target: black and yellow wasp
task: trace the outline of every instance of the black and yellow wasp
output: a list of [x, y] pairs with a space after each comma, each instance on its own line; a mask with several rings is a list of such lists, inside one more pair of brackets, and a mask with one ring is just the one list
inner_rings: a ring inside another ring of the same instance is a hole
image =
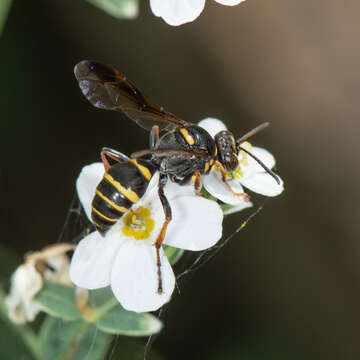
[[[168, 224], [171, 220], [171, 208], [163, 190], [168, 179], [179, 184], [185, 184], [193, 180], [195, 193], [200, 196], [201, 176], [207, 174], [215, 167], [220, 170], [224, 184], [236, 196], [242, 196], [247, 202], [249, 197], [244, 193], [234, 193], [226, 179], [226, 171], [232, 172], [238, 168], [238, 156], [240, 149], [256, 159], [265, 170], [279, 182], [277, 176], [260, 161], [245, 149], [241, 147], [241, 143], [269, 124], [264, 123], [236, 140], [232, 133], [228, 131], [220, 131], [213, 139], [206, 130], [196, 125], [180, 119], [142, 94], [139, 90], [118, 71], [98, 62], [85, 60], [75, 66], [74, 72], [79, 85], [82, 92], [92, 105], [98, 108], [122, 112], [140, 126], [150, 131], [150, 145], [149, 149], [133, 153], [131, 159], [113, 149], [103, 148], [101, 155], [105, 170], [105, 174], [96, 191], [93, 202], [92, 220], [100, 233], [104, 234], [132, 205], [138, 201], [145, 192], [151, 178], [156, 171], [160, 172], [158, 192], [165, 214], [165, 221], [155, 243], [157, 251], [157, 262], [159, 274], [159, 285], [158, 292], [162, 293], [159, 250], [162, 244]], [[110, 167], [107, 156], [118, 162]], [[142, 158], [149, 155], [148, 161]], [[162, 130], [164, 135], [159, 135]]]

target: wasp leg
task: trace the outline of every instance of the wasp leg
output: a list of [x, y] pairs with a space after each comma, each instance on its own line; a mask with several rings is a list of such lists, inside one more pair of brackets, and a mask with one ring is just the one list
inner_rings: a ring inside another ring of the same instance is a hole
[[201, 191], [200, 193], [201, 185], [201, 179], [202, 175], [201, 175], [200, 171], [195, 171], [191, 177], [191, 180], [194, 184], [194, 189], [195, 195], [200, 196], [202, 196]]
[[235, 196], [243, 197], [245, 201], [249, 201], [250, 200], [250, 196], [248, 194], [244, 193], [238, 193], [234, 191], [233, 190], [228, 182], [226, 178], [226, 172], [224, 168], [220, 162], [219, 161], [215, 161], [213, 166], [215, 166], [220, 170], [222, 178], [222, 180], [225, 184], [229, 191]]
[[167, 180], [167, 174], [161, 174], [158, 186], [158, 192], [160, 200], [162, 204], [165, 216], [165, 220], [160, 232], [155, 243], [158, 272], [158, 292], [160, 295], [163, 291], [161, 271], [160, 250], [163, 241], [166, 233], [167, 227], [172, 218], [172, 214], [170, 205], [164, 193], [164, 188], [166, 184]]
[[129, 160], [129, 157], [117, 151], [110, 148], [104, 147], [101, 152], [101, 158], [106, 172], [109, 170], [110, 166], [110, 165], [107, 158], [105, 157], [107, 156], [112, 159], [121, 163]]
[[150, 150], [156, 149], [155, 148], [155, 147], [159, 139], [159, 127], [158, 125], [154, 125], [151, 130], [149, 139], [150, 141]]

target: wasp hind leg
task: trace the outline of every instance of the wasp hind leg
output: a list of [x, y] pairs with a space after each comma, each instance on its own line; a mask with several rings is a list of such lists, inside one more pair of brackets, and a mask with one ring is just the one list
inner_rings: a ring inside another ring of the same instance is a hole
[[215, 161], [214, 166], [215, 166], [220, 170], [222, 178], [222, 180], [225, 184], [228, 189], [234, 196], [242, 197], [245, 199], [243, 200], [247, 202], [250, 200], [250, 196], [248, 194], [244, 193], [238, 193], [233, 190], [227, 180], [226, 176], [226, 172], [224, 168], [220, 162], [219, 161]]
[[163, 207], [164, 212], [165, 216], [165, 220], [163, 224], [160, 232], [155, 243], [156, 251], [156, 262], [158, 270], [158, 291], [157, 289], [158, 294], [162, 294], [163, 292], [162, 276], [161, 271], [160, 249], [166, 233], [167, 227], [172, 218], [172, 214], [170, 205], [164, 193], [164, 188], [166, 184], [167, 180], [167, 174], [160, 174], [160, 177], [158, 187], [158, 194]]
[[111, 167], [107, 158], [108, 157], [120, 163], [128, 161], [130, 158], [122, 153], [110, 148], [104, 147], [101, 152], [101, 158], [104, 165], [104, 166], [106, 173], [109, 169]]

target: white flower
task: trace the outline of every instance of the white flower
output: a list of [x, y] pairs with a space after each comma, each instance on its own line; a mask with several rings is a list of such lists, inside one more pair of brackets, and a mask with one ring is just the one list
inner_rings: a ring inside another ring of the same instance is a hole
[[[243, 186], [254, 192], [271, 197], [279, 195], [284, 190], [283, 182], [279, 177], [280, 185], [276, 182], [274, 178], [268, 174], [260, 164], [250, 156], [243, 151], [240, 151], [238, 156], [239, 166], [233, 173], [227, 173], [227, 180], [233, 190], [238, 193], [244, 193]], [[203, 185], [208, 192], [215, 197], [228, 204], [240, 206], [240, 211], [243, 207], [248, 207], [242, 197], [235, 196], [230, 192], [221, 179], [221, 173], [216, 169], [209, 174], [203, 177]], [[270, 170], [275, 166], [275, 160], [272, 154], [265, 149], [253, 146], [249, 142], [245, 142], [240, 145], [250, 152], [266, 165]], [[224, 123], [218, 119], [210, 118], [205, 118], [197, 124], [207, 130], [213, 138], [219, 131], [227, 129]], [[239, 209], [234, 210], [239, 212]]]
[[28, 321], [33, 321], [40, 310], [38, 306], [33, 300], [34, 296], [40, 291], [43, 285], [43, 279], [65, 284], [71, 284], [69, 276], [69, 259], [66, 252], [74, 249], [74, 245], [70, 244], [60, 243], [45, 248], [41, 251], [32, 253], [27, 256], [23, 265], [19, 266], [13, 274], [11, 278], [10, 294], [5, 298], [5, 303], [8, 309], [10, 319], [16, 323], [22, 324]]
[[[164, 21], [170, 25], [175, 26], [181, 25], [195, 20], [199, 16], [203, 10], [205, 5], [205, 0], [150, 0], [150, 6], [153, 13], [157, 16], [163, 18]], [[214, 0], [222, 5], [234, 6], [245, 0]]]
[[[79, 243], [72, 258], [70, 269], [70, 276], [73, 282], [78, 286], [90, 289], [102, 288], [110, 285], [115, 296], [124, 308], [131, 311], [140, 312], [154, 311], [170, 300], [175, 284], [175, 276], [162, 248], [160, 250], [162, 288], [164, 292], [158, 293], [158, 278], [156, 260], [156, 249], [154, 245], [165, 218], [163, 209], [157, 193], [159, 175], [157, 172], [151, 180], [143, 197], [111, 227], [104, 237], [96, 231], [90, 234]], [[171, 246], [188, 250], [198, 251], [206, 249], [212, 246], [221, 238], [223, 213], [217, 203], [194, 195], [194, 189], [192, 185], [181, 186], [169, 181], [165, 188], [165, 194], [169, 201], [172, 211], [172, 219], [170, 223], [163, 243]], [[95, 163], [83, 168], [77, 181], [77, 191], [85, 211], [90, 219], [91, 207], [91, 201], [96, 187], [104, 175], [104, 166], [100, 163]]]

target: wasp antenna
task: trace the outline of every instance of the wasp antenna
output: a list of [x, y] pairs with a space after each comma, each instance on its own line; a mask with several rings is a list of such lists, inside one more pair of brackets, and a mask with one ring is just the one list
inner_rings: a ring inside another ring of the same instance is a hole
[[263, 123], [251, 130], [240, 138], [238, 139], [237, 140], [237, 144], [240, 144], [257, 133], [261, 131], [270, 125], [270, 123], [268, 122], [264, 122], [266, 123]]
[[238, 146], [238, 149], [243, 151], [253, 158], [255, 160], [263, 167], [265, 171], [275, 179], [279, 186], [281, 183], [279, 177], [270, 169], [259, 159], [254, 155], [250, 152], [244, 148], [240, 146]]

